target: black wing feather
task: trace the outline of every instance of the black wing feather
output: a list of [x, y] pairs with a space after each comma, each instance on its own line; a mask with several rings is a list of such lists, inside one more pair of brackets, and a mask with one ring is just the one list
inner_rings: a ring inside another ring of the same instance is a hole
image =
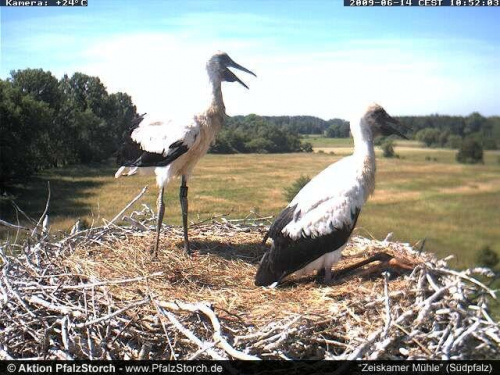
[[297, 205], [287, 207], [277, 216], [275, 220], [270, 227], [263, 240], [263, 245], [269, 237], [274, 238], [278, 236], [287, 224], [291, 222], [294, 218], [294, 212], [297, 206]]
[[355, 226], [355, 225], [361, 209], [357, 209], [351, 216], [351, 224], [345, 224], [341, 228], [331, 227], [331, 232], [327, 234], [315, 237], [309, 236], [305, 236], [295, 241], [282, 233], [282, 229], [293, 220], [293, 212], [285, 212], [292, 207], [287, 207], [276, 219], [266, 236], [273, 238], [273, 243], [270, 250], [265, 253], [260, 263], [255, 279], [255, 284], [259, 286], [266, 286], [279, 281], [284, 277], [304, 267], [325, 254], [333, 251], [344, 245], [348, 240]]
[[133, 119], [130, 127], [124, 137], [124, 142], [117, 156], [117, 164], [121, 166], [134, 167], [156, 167], [167, 166], [183, 154], [189, 150], [188, 146], [181, 140], [175, 142], [170, 145], [167, 153], [165, 153], [165, 149], [162, 153], [149, 152], [142, 149], [139, 143], [134, 141], [131, 136], [133, 132], [141, 123], [146, 113], [137, 116]]

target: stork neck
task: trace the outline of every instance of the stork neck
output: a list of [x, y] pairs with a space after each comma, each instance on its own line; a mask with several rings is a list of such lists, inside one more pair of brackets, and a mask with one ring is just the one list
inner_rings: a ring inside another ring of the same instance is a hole
[[210, 99], [210, 104], [206, 114], [209, 116], [224, 116], [225, 112], [225, 107], [222, 94], [221, 83], [220, 79], [214, 77], [210, 77], [210, 88], [211, 92]]
[[354, 151], [353, 155], [356, 160], [358, 175], [364, 182], [364, 186], [366, 186], [365, 193], [365, 201], [369, 195], [373, 194], [375, 186], [375, 178], [376, 166], [372, 132], [371, 131], [368, 125], [363, 118], [357, 122], [351, 121], [351, 131], [354, 141]]
[[358, 122], [351, 121], [351, 132], [353, 137], [354, 143], [354, 154], [363, 158], [367, 157], [374, 160], [375, 156], [374, 153], [373, 138], [372, 133], [368, 125], [362, 117]]

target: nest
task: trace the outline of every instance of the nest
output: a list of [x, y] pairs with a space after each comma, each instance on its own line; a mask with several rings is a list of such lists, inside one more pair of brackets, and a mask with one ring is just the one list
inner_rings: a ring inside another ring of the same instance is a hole
[[[432, 254], [420, 253], [407, 244], [353, 237], [333, 273], [338, 276], [331, 285], [319, 285], [313, 277], [299, 278], [292, 276], [276, 288], [254, 287], [253, 280], [258, 262], [264, 250], [261, 241], [268, 222], [264, 219], [228, 220], [224, 217], [190, 225], [190, 237], [194, 255], [187, 257], [182, 248], [182, 230], [176, 227], [167, 227], [162, 230], [161, 249], [158, 259], [153, 259], [149, 250], [154, 238], [154, 214], [147, 208], [124, 218], [130, 225], [118, 227], [112, 222], [100, 227], [83, 230], [75, 228], [72, 234], [56, 240], [47, 234], [34, 234], [24, 245], [3, 244], [0, 253], [2, 260], [0, 280], [0, 359], [373, 359], [490, 359], [500, 357], [500, 326], [489, 315], [488, 303], [496, 295], [483, 283], [494, 276], [490, 270], [479, 268], [460, 272], [448, 268], [445, 260], [437, 260]], [[363, 268], [358, 272], [342, 272], [351, 264], [380, 252], [406, 266], [399, 268], [388, 262]]]

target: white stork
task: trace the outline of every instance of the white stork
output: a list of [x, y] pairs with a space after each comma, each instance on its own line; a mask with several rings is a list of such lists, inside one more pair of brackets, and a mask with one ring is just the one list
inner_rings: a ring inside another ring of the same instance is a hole
[[332, 164], [317, 175], [305, 186], [299, 192], [289, 204], [277, 217], [264, 238], [264, 243], [269, 236], [273, 241], [271, 248], [265, 253], [260, 263], [255, 279], [255, 284], [259, 286], [277, 285], [286, 275], [294, 273], [299, 276], [316, 270], [324, 275], [325, 284], [331, 280], [331, 266], [339, 260], [342, 252], [353, 230], [362, 207], [375, 188], [375, 156], [373, 142], [374, 137], [380, 134], [385, 135], [395, 134], [407, 138], [395, 127], [401, 124], [390, 116], [381, 106], [372, 103], [363, 114], [354, 118], [350, 123], [351, 133], [354, 140], [354, 153]]
[[115, 175], [116, 179], [122, 175], [130, 175], [138, 172], [155, 172], [157, 184], [160, 189], [157, 203], [158, 213], [158, 218], [156, 230], [156, 241], [152, 252], [157, 256], [159, 241], [159, 236], [164, 214], [164, 203], [163, 198], [164, 188], [173, 177], [181, 177], [180, 196], [183, 223], [184, 239], [184, 250], [190, 254], [187, 226], [188, 210], [188, 190], [187, 183], [195, 165], [207, 152], [224, 122], [225, 110], [221, 88], [221, 81], [233, 82], [237, 81], [246, 88], [249, 88], [228, 68], [232, 67], [256, 76], [254, 73], [235, 62], [225, 52], [217, 52], [208, 61], [206, 65], [209, 81], [209, 93], [208, 108], [198, 113], [191, 114], [185, 121], [170, 120], [166, 121], [143, 120], [145, 115], [138, 116], [134, 121], [118, 158], [121, 165]]

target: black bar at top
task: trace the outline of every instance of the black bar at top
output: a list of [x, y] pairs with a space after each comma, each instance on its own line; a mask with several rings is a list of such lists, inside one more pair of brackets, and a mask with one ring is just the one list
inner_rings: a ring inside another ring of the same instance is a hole
[[440, 7], [444, 6], [457, 7], [500, 7], [500, 0], [344, 0], [344, 6], [357, 7], [369, 7], [373, 6], [396, 7], [414, 6], [415, 7]]
[[88, 0], [0, 0], [0, 6], [5, 7], [19, 8], [34, 7], [45, 7], [49, 6], [54, 7], [64, 7], [68, 8], [73, 7], [88, 7]]

